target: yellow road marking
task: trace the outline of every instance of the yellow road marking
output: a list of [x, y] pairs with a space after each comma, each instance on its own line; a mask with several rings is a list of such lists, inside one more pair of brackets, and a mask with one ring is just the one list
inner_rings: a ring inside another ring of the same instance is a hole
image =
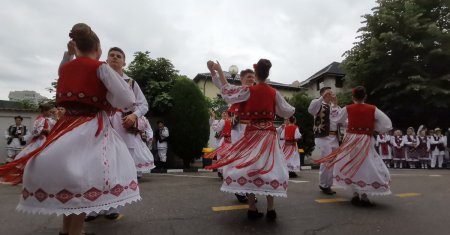
[[250, 207], [247, 205], [236, 205], [232, 206], [226, 206], [212, 207], [212, 210], [216, 212], [223, 211], [238, 210], [247, 209]]
[[400, 197], [408, 197], [419, 196], [422, 194], [418, 193], [403, 193], [399, 194], [395, 194], [395, 196]]
[[345, 202], [349, 201], [343, 198], [334, 198], [332, 199], [316, 199], [315, 201], [318, 203], [333, 203], [341, 202]]
[[125, 216], [123, 214], [119, 214], [119, 216], [116, 220], [116, 221], [120, 220]]

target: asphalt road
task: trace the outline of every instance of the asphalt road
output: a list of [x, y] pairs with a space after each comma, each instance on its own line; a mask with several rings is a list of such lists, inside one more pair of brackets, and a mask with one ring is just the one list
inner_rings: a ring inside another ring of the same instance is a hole
[[[269, 222], [264, 219], [256, 221], [248, 221], [245, 208], [239, 204], [233, 195], [219, 191], [220, 181], [214, 173], [153, 174], [145, 176], [140, 185], [143, 200], [121, 209], [123, 216], [114, 222], [101, 218], [86, 224], [86, 231], [93, 232], [98, 235], [106, 234], [110, 235], [123, 234], [129, 235], [152, 234], [270, 234], [298, 234], [369, 235], [373, 234], [392, 235], [406, 234], [411, 235], [450, 235], [450, 170], [392, 170], [392, 187], [393, 195], [372, 198], [377, 205], [373, 208], [360, 208], [352, 206], [349, 202], [351, 196], [350, 192], [337, 188], [338, 195], [327, 196], [320, 193], [317, 186], [318, 178], [318, 170], [303, 171], [299, 177], [290, 181], [287, 199], [276, 198], [275, 202], [278, 218], [276, 222]], [[11, 235], [33, 234], [40, 235], [57, 235], [61, 222], [61, 217], [23, 214], [15, 211], [21, 187], [0, 185], [0, 235]], [[259, 197], [258, 207], [260, 211], [265, 211], [266, 204], [264, 197]]]

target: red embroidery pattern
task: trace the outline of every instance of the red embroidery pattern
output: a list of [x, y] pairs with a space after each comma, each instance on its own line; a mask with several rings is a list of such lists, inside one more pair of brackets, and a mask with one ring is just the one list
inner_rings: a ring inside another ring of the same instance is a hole
[[244, 87], [228, 88], [222, 88], [222, 94], [225, 95], [233, 95], [241, 92], [245, 92], [248, 91], [249, 88], [246, 86]]
[[148, 162], [143, 164], [141, 163], [137, 164], [136, 166], [137, 168], [141, 168], [145, 167], [154, 166], [154, 162]]
[[29, 191], [25, 188], [22, 191], [22, 197], [25, 201], [29, 198], [34, 197], [40, 202], [42, 202], [48, 199], [56, 199], [63, 204], [75, 198], [79, 198], [83, 197], [90, 201], [95, 201], [103, 195], [111, 194], [117, 197], [124, 191], [130, 189], [135, 192], [139, 185], [134, 180], [129, 183], [131, 184], [125, 186], [118, 184], [114, 186], [111, 190], [103, 191], [103, 192], [97, 188], [93, 187], [87, 191], [82, 194], [75, 194], [71, 192], [66, 189], [64, 189], [55, 194], [50, 194], [46, 192], [42, 189], [38, 189], [37, 191], [33, 193]]
[[334, 177], [337, 182], [342, 181], [344, 181], [347, 185], [354, 184], [362, 188], [367, 187], [365, 186], [370, 186], [374, 188], [374, 189], [378, 189], [382, 187], [386, 189], [388, 189], [390, 185], [390, 183], [382, 184], [376, 181], [370, 184], [365, 182], [361, 180], [357, 182], [356, 182], [349, 178], [346, 178], [344, 179], [339, 176], [335, 176], [337, 177]]
[[242, 187], [247, 184], [253, 184], [259, 188], [263, 186], [264, 185], [269, 185], [275, 190], [276, 190], [281, 186], [286, 190], [288, 186], [288, 182], [286, 181], [282, 183], [276, 180], [272, 180], [271, 182], [266, 182], [260, 178], [259, 177], [253, 180], [250, 180], [242, 176], [236, 180], [234, 180], [230, 177], [229, 176], [223, 181], [228, 185], [229, 185], [233, 183], [237, 183], [238, 184]]

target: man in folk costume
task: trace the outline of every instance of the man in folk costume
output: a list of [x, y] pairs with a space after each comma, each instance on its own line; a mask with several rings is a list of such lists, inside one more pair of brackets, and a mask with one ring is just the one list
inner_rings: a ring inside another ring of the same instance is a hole
[[445, 154], [445, 148], [446, 142], [444, 137], [441, 133], [441, 129], [439, 128], [435, 128], [434, 133], [430, 140], [430, 145], [432, 157], [431, 160], [431, 168], [435, 168], [436, 166], [436, 161], [438, 165], [437, 168], [442, 168], [443, 161]]
[[381, 157], [385, 163], [388, 168], [390, 168], [391, 161], [392, 159], [391, 148], [390, 144], [391, 136], [390, 136], [385, 132], [386, 133], [381, 133], [377, 135], [376, 140], [376, 145], [378, 148], [378, 152]]
[[[227, 111], [223, 111], [225, 112], [222, 112], [222, 119], [218, 121], [217, 120], [213, 121], [212, 126], [212, 128], [216, 133], [220, 133], [220, 139], [218, 144], [215, 150], [210, 153], [206, 154], [205, 158], [211, 159], [215, 157], [217, 161], [219, 161], [222, 155], [228, 152], [228, 149], [231, 147], [232, 143], [231, 138], [231, 134], [232, 124]], [[218, 175], [222, 180], [223, 178], [223, 169], [219, 167], [218, 171]]]
[[296, 172], [300, 172], [301, 168], [300, 160], [300, 156], [298, 150], [297, 142], [301, 137], [298, 126], [295, 124], [296, 120], [295, 116], [291, 116], [288, 120], [288, 124], [284, 128], [281, 134], [283, 137], [283, 144], [281, 145], [284, 153], [289, 173], [289, 177], [296, 178], [297, 176]]
[[375, 205], [368, 199], [368, 195], [387, 195], [391, 193], [390, 188], [390, 176], [389, 171], [381, 158], [376, 151], [374, 145], [375, 140], [373, 136], [374, 131], [381, 132], [386, 132], [392, 129], [392, 125], [391, 121], [384, 113], [374, 106], [363, 103], [366, 98], [366, 91], [364, 87], [360, 86], [353, 89], [352, 94], [354, 104], [348, 105], [339, 111], [338, 115], [331, 118], [338, 123], [344, 123], [348, 120], [348, 125], [345, 137], [341, 146], [330, 154], [319, 161], [326, 164], [328, 168], [333, 169], [333, 176], [335, 184], [353, 191], [353, 196], [351, 203], [355, 205], [369, 207]]
[[261, 59], [254, 65], [257, 82], [255, 86], [233, 86], [228, 83], [219, 64], [214, 64], [213, 68], [219, 72], [221, 86], [221, 94], [225, 101], [232, 104], [241, 103], [239, 110], [239, 119], [248, 121], [244, 135], [241, 139], [234, 143], [227, 154], [222, 156], [221, 160], [206, 168], [212, 169], [224, 167], [224, 181], [222, 185], [221, 190], [225, 192], [235, 193], [237, 192], [248, 193], [248, 198], [249, 208], [247, 215], [249, 219], [257, 219], [262, 217], [263, 213], [258, 212], [255, 203], [255, 194], [263, 195], [267, 197], [267, 220], [275, 220], [277, 216], [274, 207], [274, 196], [287, 197], [288, 177], [288, 172], [283, 153], [278, 143], [278, 137], [273, 122], [276, 115], [287, 118], [294, 114], [295, 108], [289, 105], [280, 93], [265, 83], [272, 65], [270, 61], [265, 59]]
[[34, 122], [30, 137], [31, 137], [31, 140], [27, 146], [17, 155], [15, 159], [18, 159], [26, 155], [41, 146], [46, 140], [47, 135], [49, 134], [51, 129], [52, 129], [56, 122], [51, 116], [52, 107], [48, 104], [43, 104], [39, 106], [39, 108], [41, 113]]
[[404, 145], [404, 141], [401, 130], [397, 129], [394, 133], [393, 137], [391, 139], [391, 143], [393, 150], [392, 149], [393, 156], [394, 168], [403, 168], [403, 164], [404, 162], [406, 167], [406, 157]]
[[[332, 91], [330, 87], [324, 87], [320, 89], [320, 98], [312, 100], [308, 108], [309, 113], [314, 116], [314, 125], [313, 129], [315, 138], [315, 145], [319, 148], [321, 157], [326, 156], [339, 147], [339, 143], [337, 135], [337, 131], [338, 125], [330, 118], [335, 116], [341, 108], [336, 104], [337, 100], [335, 95]], [[326, 167], [324, 163], [320, 165], [319, 180], [319, 187], [324, 194], [331, 195], [337, 193], [330, 188], [333, 184], [333, 174], [332, 169]]]
[[418, 136], [418, 145], [416, 150], [421, 164], [421, 168], [423, 169], [427, 169], [430, 161], [429, 153], [430, 151], [430, 142], [427, 136], [426, 135], [426, 129], [423, 129], [419, 131]]
[[59, 70], [59, 76], [56, 94], [56, 104], [66, 108], [66, 113], [55, 125], [44, 144], [27, 155], [6, 165], [0, 166], [0, 180], [4, 182], [19, 183], [23, 179], [23, 185], [22, 196], [17, 209], [29, 213], [49, 214], [63, 215], [63, 229], [60, 234], [82, 235], [84, 219], [86, 214], [119, 207], [140, 200], [139, 188], [137, 183], [135, 166], [131, 156], [123, 140], [111, 126], [109, 118], [110, 113], [119, 108], [123, 110], [133, 110], [136, 100], [127, 83], [108, 65], [97, 60], [101, 57], [100, 41], [95, 33], [84, 23], [74, 25], [69, 35], [72, 40], [68, 44], [75, 52], [78, 58], [61, 66]]
[[[231, 104], [228, 110], [228, 114], [229, 112], [232, 125], [231, 136], [231, 140], [232, 144], [236, 143], [244, 135], [246, 127], [249, 122], [248, 120], [240, 120], [239, 115], [240, 104], [236, 103], [235, 104]], [[242, 86], [253, 86], [255, 83], [255, 72], [251, 69], [245, 69], [240, 72], [240, 81]], [[213, 68], [214, 63], [212, 61], [208, 61], [207, 66], [210, 71], [214, 85], [220, 90], [223, 85], [220, 81], [216, 72]], [[237, 192], [235, 195], [238, 201], [242, 203], [248, 203], [248, 199], [246, 193]]]
[[26, 138], [28, 133], [25, 125], [22, 125], [23, 118], [20, 116], [16, 116], [15, 118], [14, 116], [15, 124], [16, 125], [13, 125], [9, 126], [7, 130], [5, 132], [5, 136], [7, 143], [6, 149], [7, 153], [7, 155], [6, 162], [10, 162], [13, 161], [16, 156], [23, 148], [26, 144]]
[[140, 131], [140, 135], [143, 141], [151, 151], [153, 140], [153, 131], [150, 124], [148, 120], [145, 116], [143, 116], [140, 119], [139, 123], [138, 121], [138, 128]]
[[416, 165], [419, 160], [419, 157], [417, 153], [416, 149], [419, 143], [413, 127], [409, 127], [407, 130], [407, 133], [403, 138], [404, 145], [406, 149], [406, 159], [409, 164], [410, 168], [416, 168]]
[[157, 147], [159, 160], [161, 163], [163, 168], [167, 170], [167, 153], [168, 145], [169, 131], [162, 120], [161, 120], [157, 122], [158, 128], [155, 132], [154, 136], [157, 142]]

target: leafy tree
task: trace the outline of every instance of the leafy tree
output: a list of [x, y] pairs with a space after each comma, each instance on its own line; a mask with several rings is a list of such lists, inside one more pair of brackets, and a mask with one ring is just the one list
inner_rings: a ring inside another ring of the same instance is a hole
[[146, 51], [147, 52], [136, 52], [134, 55], [134, 59], [125, 71], [125, 73], [137, 82], [141, 88], [149, 104], [150, 111], [156, 115], [165, 115], [173, 107], [173, 100], [170, 92], [178, 76], [178, 72], [174, 67], [170, 60], [164, 58], [150, 59], [150, 52]]
[[307, 94], [303, 92], [298, 92], [287, 101], [296, 108], [295, 114], [294, 114], [297, 120], [297, 124], [302, 135], [302, 139], [298, 142], [299, 148], [303, 148], [305, 152], [304, 155], [310, 155], [314, 149], [315, 144], [314, 142], [313, 123], [313, 119], [314, 120], [312, 115], [307, 112], [308, 108], [312, 99]]
[[173, 106], [167, 117], [167, 124], [170, 129], [170, 146], [175, 154], [183, 159], [184, 165], [187, 169], [194, 158], [201, 156], [203, 147], [206, 146], [209, 138], [209, 113], [207, 103], [202, 93], [196, 84], [191, 80], [184, 76], [180, 76], [176, 81], [169, 95], [173, 98]]
[[353, 85], [364, 85], [369, 93], [368, 102], [376, 105], [387, 113], [397, 127], [416, 126], [422, 124], [446, 126], [450, 125], [450, 101], [450, 2], [446, 0], [377, 0], [378, 6], [374, 8], [372, 14], [363, 15], [365, 25], [359, 29], [360, 35], [353, 48], [345, 53], [346, 57], [343, 63], [347, 76]]
[[228, 104], [219, 96], [215, 97], [212, 99], [208, 97], [205, 96], [206, 101], [207, 103], [208, 109], [214, 111], [216, 115], [216, 118], [221, 118], [221, 116], [222, 112], [228, 109]]
[[340, 92], [336, 94], [339, 106], [343, 106], [348, 105], [353, 103], [352, 96], [350, 92]]

